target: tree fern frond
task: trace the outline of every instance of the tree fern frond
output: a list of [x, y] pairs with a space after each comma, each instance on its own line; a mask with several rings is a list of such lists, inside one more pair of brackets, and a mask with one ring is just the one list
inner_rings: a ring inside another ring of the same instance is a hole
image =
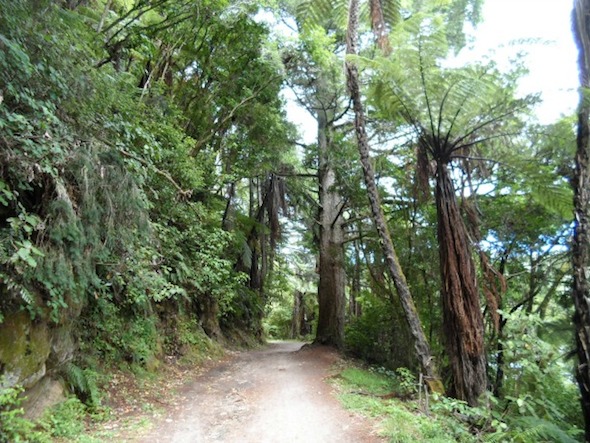
[[252, 251], [245, 238], [244, 237], [242, 244], [242, 251], [241, 258], [242, 262], [247, 269], [251, 268], [252, 264], [252, 255], [253, 255]]
[[401, 0], [380, 0], [382, 7], [385, 23], [392, 27], [398, 24], [401, 20]]
[[528, 416], [517, 418], [516, 423], [518, 430], [518, 435], [515, 436], [516, 441], [530, 442], [549, 441], [557, 443], [574, 443], [577, 441], [560, 428], [554, 423], [538, 417]]
[[563, 184], [547, 183], [547, 179], [546, 176], [544, 180], [535, 180], [530, 185], [530, 195], [534, 201], [550, 212], [554, 213], [565, 219], [571, 218], [573, 209], [573, 193], [570, 187], [564, 183]]
[[338, 24], [340, 28], [344, 28], [347, 20], [347, 2], [344, 0], [302, 0], [296, 7], [296, 20], [303, 26], [310, 26], [308, 25], [330, 27], [326, 24], [331, 23]]

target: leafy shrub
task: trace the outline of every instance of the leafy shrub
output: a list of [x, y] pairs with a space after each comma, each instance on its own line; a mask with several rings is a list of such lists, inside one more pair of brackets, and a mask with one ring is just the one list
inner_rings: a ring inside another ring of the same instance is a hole
[[39, 422], [39, 426], [48, 434], [53, 437], [72, 438], [82, 434], [85, 428], [86, 407], [76, 397], [70, 397], [65, 401], [57, 405], [46, 412]]
[[556, 438], [558, 428], [565, 435], [577, 435], [583, 427], [582, 416], [580, 409], [578, 389], [570, 373], [570, 363], [565, 361], [562, 356], [568, 351], [564, 345], [561, 350], [544, 339], [542, 333], [545, 321], [535, 314], [524, 315], [512, 314], [505, 314], [507, 320], [504, 340], [505, 378], [503, 390], [503, 399], [497, 407], [506, 412], [506, 422], [509, 426], [508, 431], [517, 434], [533, 435], [533, 431], [540, 435], [545, 432]]
[[16, 443], [29, 441], [28, 439], [33, 429], [34, 424], [23, 417], [23, 410], [20, 406], [22, 400], [20, 396], [23, 388], [15, 387], [5, 387], [4, 382], [4, 378], [0, 378], [0, 442], [12, 442]]
[[82, 330], [86, 332], [81, 338], [81, 350], [88, 356], [96, 356], [98, 360], [104, 362], [108, 365], [128, 365], [142, 367], [159, 353], [160, 338], [156, 328], [157, 317], [153, 314], [136, 312], [132, 310], [124, 309], [106, 298], [99, 298], [83, 321]]
[[408, 352], [407, 343], [412, 342], [409, 338], [406, 323], [398, 317], [400, 311], [396, 311], [389, 301], [381, 299], [368, 292], [364, 292], [358, 300], [362, 307], [362, 315], [358, 318], [354, 318], [347, 326], [345, 332], [345, 343], [347, 351], [357, 357], [369, 362], [390, 368], [405, 367], [415, 367], [415, 362], [412, 352]]

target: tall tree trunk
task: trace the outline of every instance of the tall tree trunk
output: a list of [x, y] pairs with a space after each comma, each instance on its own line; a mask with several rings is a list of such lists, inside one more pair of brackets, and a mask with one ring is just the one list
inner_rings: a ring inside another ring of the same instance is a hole
[[443, 326], [445, 337], [445, 343], [452, 373], [451, 395], [459, 399], [467, 401], [469, 405], [477, 406], [479, 397], [487, 388], [486, 367], [486, 359], [484, 343], [484, 324], [480, 304], [476, 271], [468, 241], [467, 232], [458, 205], [452, 180], [446, 163], [439, 160], [437, 164], [436, 191], [435, 195], [437, 212], [438, 238], [442, 287]]
[[[378, 191], [376, 186], [373, 168], [369, 155], [369, 145], [366, 130], [364, 110], [362, 106], [358, 70], [352, 62], [346, 60], [346, 68], [348, 88], [352, 99], [355, 116], [355, 130], [368, 198], [370, 203], [373, 220], [377, 231], [390, 274], [401, 302], [404, 313], [413, 337], [416, 354], [425, 375], [431, 379], [439, 379], [426, 337], [405, 277], [400, 265], [385, 219], [381, 206]], [[346, 55], [356, 55], [359, 9], [358, 0], [350, 0]]]
[[320, 228], [319, 235], [319, 280], [318, 291], [319, 313], [317, 330], [315, 342], [342, 348], [344, 344], [345, 292], [344, 254], [343, 243], [344, 239], [343, 222], [340, 209], [343, 200], [335, 189], [336, 177], [330, 158], [330, 143], [328, 117], [325, 110], [320, 109], [317, 116], [318, 126], [319, 172], [319, 200], [320, 204], [319, 219]]
[[572, 292], [575, 308], [574, 322], [575, 326], [578, 363], [576, 370], [576, 375], [581, 395], [581, 400], [586, 432], [586, 441], [590, 441], [590, 289], [587, 272], [590, 265], [589, 211], [590, 207], [590, 172], [589, 168], [590, 148], [590, 104], [587, 97], [587, 92], [590, 87], [590, 0], [575, 0], [573, 14], [574, 34], [579, 50], [579, 73], [581, 86], [580, 101], [578, 112], [578, 128], [573, 185], [574, 191], [574, 232], [572, 244], [573, 288]]
[[293, 296], [293, 306], [291, 323], [291, 327], [290, 331], [289, 338], [294, 339], [298, 338], [301, 332], [303, 320], [304, 302], [303, 298], [305, 294], [298, 290], [295, 290]]

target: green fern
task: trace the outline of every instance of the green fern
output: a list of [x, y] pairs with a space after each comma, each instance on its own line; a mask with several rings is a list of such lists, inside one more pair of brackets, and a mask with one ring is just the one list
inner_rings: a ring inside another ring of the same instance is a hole
[[[304, 26], [322, 26], [326, 28], [336, 28], [342, 30], [346, 29], [348, 18], [348, 1], [344, 0], [303, 0], [296, 6], [296, 14], [297, 20]], [[383, 1], [375, 0], [380, 6], [386, 26], [392, 28], [401, 22], [401, 0]], [[362, 2], [359, 14], [362, 22], [367, 24], [371, 22], [370, 1]]]
[[83, 369], [73, 363], [69, 363], [65, 366], [64, 373], [66, 381], [70, 389], [87, 405], [93, 407], [100, 405], [101, 397], [96, 378], [97, 374], [92, 370], [87, 368]]
[[486, 438], [486, 441], [493, 442], [503, 442], [510, 441], [522, 443], [537, 443], [541, 442], [564, 443], [575, 443], [579, 441], [567, 433], [553, 422], [538, 417], [530, 416], [523, 416], [511, 421], [509, 430], [495, 433]]

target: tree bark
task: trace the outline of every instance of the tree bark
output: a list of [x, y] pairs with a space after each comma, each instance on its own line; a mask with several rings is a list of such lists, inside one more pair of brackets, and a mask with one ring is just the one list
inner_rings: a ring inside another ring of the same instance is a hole
[[362, 312], [361, 306], [358, 300], [361, 290], [361, 261], [359, 248], [357, 240], [354, 243], [354, 260], [350, 290], [349, 309], [349, 313], [352, 318], [357, 318], [361, 316]]
[[[369, 148], [364, 111], [361, 100], [358, 69], [351, 61], [347, 60], [345, 65], [346, 69], [348, 87], [353, 104], [355, 119], [355, 130], [366, 189], [374, 222], [388, 267], [389, 272], [401, 302], [404, 313], [414, 339], [414, 347], [423, 372], [429, 378], [438, 380], [438, 376], [427, 340], [404, 274], [401, 268], [381, 206], [373, 169], [369, 154]], [[350, 0], [346, 55], [353, 55], [357, 53], [357, 42], [359, 10], [358, 0]]]
[[325, 110], [320, 109], [317, 114], [318, 128], [319, 172], [319, 199], [320, 203], [319, 216], [319, 274], [318, 295], [319, 311], [317, 331], [315, 342], [336, 347], [340, 349], [344, 347], [345, 290], [344, 253], [343, 244], [344, 240], [343, 221], [340, 209], [343, 200], [335, 189], [336, 175], [330, 159], [331, 140], [329, 136], [329, 123], [327, 114]]
[[290, 335], [290, 339], [295, 339], [300, 336], [303, 322], [304, 300], [303, 301], [304, 294], [298, 290], [295, 290], [293, 296], [293, 305], [291, 326]]
[[484, 324], [480, 304], [476, 271], [468, 241], [467, 233], [456, 198], [454, 186], [446, 163], [440, 160], [437, 164], [436, 189], [437, 226], [442, 286], [441, 290], [443, 314], [443, 326], [446, 348], [452, 371], [451, 395], [467, 402], [472, 406], [477, 405], [479, 397], [487, 388], [486, 368], [486, 359], [484, 343]]
[[581, 88], [578, 121], [577, 146], [575, 158], [575, 168], [573, 181], [574, 195], [574, 232], [572, 244], [573, 283], [572, 294], [575, 307], [574, 319], [578, 361], [576, 369], [576, 375], [581, 395], [582, 410], [585, 422], [585, 433], [586, 441], [590, 441], [590, 289], [587, 272], [590, 265], [589, 211], [590, 207], [590, 172], [589, 168], [590, 148], [590, 127], [589, 123], [590, 109], [588, 98], [584, 96], [590, 86], [590, 0], [574, 0], [573, 20], [574, 36], [578, 46], [579, 54], [578, 64]]
[[388, 32], [384, 16], [382, 0], [370, 0], [369, 4], [371, 21], [371, 27], [376, 40], [377, 46], [382, 50], [385, 55], [389, 55], [391, 52], [391, 48], [388, 37]]

